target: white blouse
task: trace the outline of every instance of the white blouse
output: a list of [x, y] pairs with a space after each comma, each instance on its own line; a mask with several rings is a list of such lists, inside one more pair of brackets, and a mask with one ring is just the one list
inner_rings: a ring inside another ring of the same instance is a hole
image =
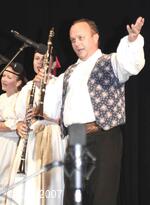
[[[16, 117], [15, 108], [16, 102], [18, 95], [18, 93], [16, 93], [10, 96], [6, 96], [8, 95], [5, 93], [4, 93], [0, 95], [0, 121], [4, 121], [4, 124], [12, 130], [15, 130], [16, 128]], [[13, 136], [11, 131], [9, 132], [1, 132], [1, 134], [2, 136], [2, 133], [6, 135], [5, 136], [11, 137]], [[16, 135], [16, 133], [14, 137], [18, 136]]]
[[18, 93], [16, 93], [8, 97], [6, 93], [4, 93], [0, 95], [0, 121], [5, 121], [5, 125], [11, 129], [14, 130], [16, 129], [16, 119], [15, 106], [18, 95]]

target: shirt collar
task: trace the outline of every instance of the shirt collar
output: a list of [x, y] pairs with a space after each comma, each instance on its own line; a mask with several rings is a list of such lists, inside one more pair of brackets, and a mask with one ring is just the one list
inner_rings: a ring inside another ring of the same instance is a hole
[[92, 61], [96, 60], [100, 57], [102, 56], [102, 52], [101, 49], [97, 49], [88, 59], [84, 61], [80, 59], [77, 60], [76, 64], [84, 62]]

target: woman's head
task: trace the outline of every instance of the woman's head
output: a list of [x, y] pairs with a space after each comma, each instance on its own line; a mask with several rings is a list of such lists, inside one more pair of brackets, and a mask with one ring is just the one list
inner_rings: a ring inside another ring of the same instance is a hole
[[43, 68], [43, 66], [44, 54], [38, 53], [40, 52], [35, 52], [34, 55], [33, 62], [33, 66], [35, 73], [38, 73], [41, 68]]
[[38, 49], [36, 50], [35, 51], [33, 59], [33, 66], [35, 73], [38, 73], [41, 68], [43, 68], [43, 64], [44, 56], [47, 51], [47, 46], [44, 44], [40, 43]]
[[5, 69], [5, 70], [2, 75], [1, 82], [3, 92], [4, 91], [9, 95], [10, 95], [17, 92], [21, 90], [22, 87], [26, 84], [27, 80], [23, 66], [19, 63], [14, 63], [10, 65]]

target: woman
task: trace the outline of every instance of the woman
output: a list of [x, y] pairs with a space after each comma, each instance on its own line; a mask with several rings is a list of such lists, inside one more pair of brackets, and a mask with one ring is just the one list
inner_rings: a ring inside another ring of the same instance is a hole
[[[27, 81], [25, 75], [24, 70], [21, 64], [17, 63], [13, 63], [12, 65], [8, 66], [4, 72], [2, 73], [1, 82], [1, 86], [4, 93], [0, 95], [0, 151], [1, 149], [0, 156], [0, 189], [1, 189], [7, 186], [9, 182], [9, 178], [11, 170], [11, 166], [14, 159], [15, 154], [18, 140], [18, 136], [16, 133], [16, 119], [15, 106], [16, 102], [19, 92], [23, 86], [24, 86]], [[0, 197], [0, 205], [3, 200], [4, 200], [3, 196], [1, 199]]]
[[[19, 95], [17, 102], [16, 111], [18, 117], [17, 130], [20, 136], [22, 137], [19, 146], [21, 150], [22, 142], [27, 136], [28, 141], [26, 153], [25, 174], [24, 176], [29, 176], [38, 171], [45, 165], [50, 163], [55, 160], [63, 160], [64, 152], [64, 146], [65, 142], [62, 141], [60, 135], [60, 128], [58, 124], [60, 112], [61, 102], [56, 103], [57, 101], [57, 78], [53, 76], [48, 74], [48, 79], [45, 92], [43, 111], [44, 120], [40, 120], [30, 119], [30, 118], [35, 112], [30, 113], [28, 110], [28, 106], [31, 95], [31, 91], [33, 84], [35, 85], [33, 107], [29, 110], [32, 111], [38, 107], [40, 100], [41, 88], [41, 80], [38, 74], [35, 76], [34, 80], [28, 82], [26, 86], [22, 90]], [[19, 186], [13, 194], [14, 195], [9, 195], [17, 204], [22, 205], [34, 205], [32, 204], [41, 205], [49, 204], [54, 205], [61, 205], [63, 202], [63, 191], [64, 187], [63, 174], [63, 168], [55, 168], [51, 170], [48, 170], [44, 173], [32, 178], [25, 183], [24, 186]], [[34, 55], [33, 64], [34, 70], [36, 74], [43, 73], [43, 63], [44, 55], [37, 52], [36, 51]], [[29, 132], [29, 130], [26, 122], [28, 117], [31, 124]], [[16, 163], [18, 168], [19, 156], [20, 152], [18, 147], [18, 159]], [[19, 199], [18, 196], [22, 196]], [[6, 203], [9, 204], [14, 204], [12, 203]], [[19, 191], [22, 190], [22, 193]]]

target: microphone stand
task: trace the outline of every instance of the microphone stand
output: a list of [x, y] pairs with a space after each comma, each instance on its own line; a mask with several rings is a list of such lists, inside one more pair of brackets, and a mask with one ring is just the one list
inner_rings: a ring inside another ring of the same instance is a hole
[[71, 188], [73, 192], [73, 197], [74, 205], [82, 205], [82, 198], [83, 198], [82, 194], [84, 190], [84, 179], [89, 180], [90, 176], [95, 168], [95, 164], [96, 158], [90, 153], [86, 147], [86, 139], [85, 128], [83, 124], [74, 124], [68, 127], [69, 139], [69, 143], [70, 145], [68, 154], [66, 156], [64, 164], [65, 164], [65, 169], [64, 169], [66, 176], [70, 179], [71, 185], [70, 189]]
[[50, 163], [45, 165], [39, 170], [33, 173], [33, 174], [23, 178], [23, 179], [9, 186], [7, 186], [3, 189], [0, 191], [0, 196], [4, 195], [4, 194], [13, 189], [19, 185], [26, 182], [34, 177], [35, 177], [41, 174], [42, 173], [46, 172], [56, 167], [60, 167], [64, 166], [64, 163], [61, 161], [54, 161]]
[[18, 51], [13, 57], [7, 64], [0, 73], [0, 77], [2, 74], [6, 69], [13, 61], [23, 50], [24, 48], [29, 47], [25, 42], [19, 49]]

